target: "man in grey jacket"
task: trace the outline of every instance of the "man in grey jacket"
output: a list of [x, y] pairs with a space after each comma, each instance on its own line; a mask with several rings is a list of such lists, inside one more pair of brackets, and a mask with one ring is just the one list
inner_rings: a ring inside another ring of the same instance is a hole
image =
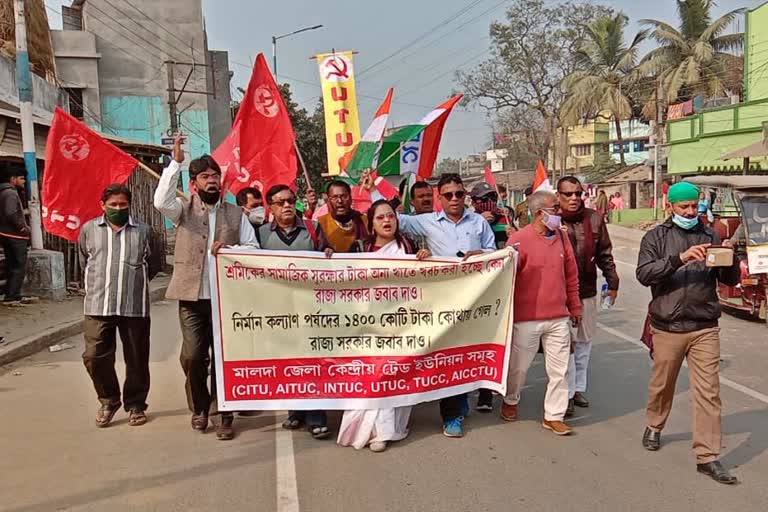
[[17, 186], [25, 176], [25, 171], [19, 169], [3, 168], [0, 171], [0, 244], [4, 251], [6, 275], [6, 283], [4, 294], [3, 305], [15, 307], [34, 301], [31, 297], [22, 297], [21, 291], [26, 269], [30, 229], [26, 221], [20, 196], [17, 191]]

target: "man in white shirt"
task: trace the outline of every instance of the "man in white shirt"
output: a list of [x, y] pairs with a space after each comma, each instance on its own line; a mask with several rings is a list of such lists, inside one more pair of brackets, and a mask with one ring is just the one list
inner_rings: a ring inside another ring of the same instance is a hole
[[[174, 270], [166, 298], [179, 300], [179, 314], [182, 336], [180, 362], [185, 374], [188, 404], [192, 414], [191, 422], [193, 430], [206, 432], [210, 415], [217, 415], [215, 366], [213, 362], [213, 339], [208, 262], [208, 253], [216, 253], [222, 246], [241, 245], [259, 246], [253, 228], [239, 207], [221, 200], [221, 169], [212, 157], [205, 155], [190, 162], [189, 171], [191, 188], [194, 192], [191, 199], [175, 197], [180, 165], [185, 157], [178, 136], [173, 149], [173, 160], [163, 172], [154, 197], [154, 206], [173, 222], [177, 229], [174, 259]], [[217, 438], [223, 440], [234, 439], [233, 414], [221, 412], [221, 420], [216, 429]], [[212, 367], [210, 391], [208, 387], [208, 361]]]

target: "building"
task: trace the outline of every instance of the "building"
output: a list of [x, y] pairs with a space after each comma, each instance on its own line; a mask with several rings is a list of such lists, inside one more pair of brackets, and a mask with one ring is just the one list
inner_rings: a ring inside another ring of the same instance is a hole
[[599, 117], [594, 120], [590, 120], [576, 125], [558, 128], [555, 142], [550, 147], [548, 154], [548, 167], [559, 175], [578, 174], [581, 169], [592, 168], [597, 164], [609, 160], [609, 141], [610, 137], [609, 122], [606, 118]]
[[[624, 157], [626, 165], [644, 164], [650, 157], [647, 147], [650, 143], [651, 130], [650, 126], [636, 119], [627, 120], [621, 121], [620, 125], [622, 138], [624, 149]], [[620, 164], [620, 147], [615, 122], [609, 122], [609, 147], [613, 161]]]
[[[668, 120], [667, 125], [668, 159], [668, 173], [675, 175], [690, 175], [706, 173], [739, 173], [746, 172], [743, 159], [723, 159], [727, 153], [760, 141], [763, 137], [763, 122], [768, 120], [768, 54], [765, 50], [768, 40], [768, 2], [747, 11], [745, 17], [744, 78], [744, 102], [708, 109], [680, 119]], [[748, 160], [748, 172], [768, 171], [768, 157], [756, 156]]]
[[133, 0], [129, 2], [115, 2], [107, 0], [72, 0], [71, 6], [62, 6], [62, 30], [51, 32], [59, 84], [69, 95], [71, 112], [97, 130], [151, 144], [160, 144], [163, 138], [172, 135], [177, 128], [189, 135], [187, 150], [193, 155], [208, 153], [222, 141], [231, 127], [229, 71], [227, 53], [208, 49], [201, 0]]

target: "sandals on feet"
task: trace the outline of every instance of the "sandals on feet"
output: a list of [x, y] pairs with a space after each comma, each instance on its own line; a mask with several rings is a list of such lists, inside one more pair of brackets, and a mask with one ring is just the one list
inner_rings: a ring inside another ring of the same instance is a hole
[[302, 426], [303, 422], [297, 418], [289, 416], [282, 424], [282, 428], [289, 430], [297, 430]]
[[102, 404], [97, 413], [95, 421], [97, 428], [104, 428], [108, 426], [111, 422], [115, 415], [122, 405], [121, 401], [111, 404]]
[[129, 418], [128, 422], [130, 426], [140, 426], [146, 424], [148, 420], [146, 413], [143, 410], [133, 409], [129, 411]]
[[319, 425], [313, 425], [315, 426], [310, 426], [308, 430], [314, 439], [324, 439], [330, 436], [331, 432], [327, 426]]

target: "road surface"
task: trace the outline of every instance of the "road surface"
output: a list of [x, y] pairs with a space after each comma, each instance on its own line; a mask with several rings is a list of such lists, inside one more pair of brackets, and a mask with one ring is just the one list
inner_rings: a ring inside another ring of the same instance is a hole
[[[18, 363], [0, 376], [0, 399], [4, 419], [0, 441], [0, 510], [18, 512], [45, 511], [202, 511], [215, 510], [301, 512], [340, 511], [571, 511], [666, 510], [685, 511], [763, 511], [768, 507], [768, 374], [765, 370], [768, 335], [765, 325], [725, 316], [722, 323], [724, 461], [743, 482], [733, 487], [722, 486], [695, 472], [695, 460], [691, 451], [691, 417], [686, 370], [679, 381], [675, 405], [659, 453], [646, 452], [641, 446], [649, 362], [647, 351], [637, 345], [650, 293], [634, 280], [636, 249], [631, 242], [614, 240], [623, 285], [615, 311], [601, 313], [599, 337], [594, 348], [589, 393], [592, 407], [577, 410], [574, 436], [560, 439], [540, 427], [544, 381], [542, 362], [537, 358], [524, 393], [518, 423], [503, 423], [496, 414], [471, 414], [464, 439], [446, 439], [441, 433], [436, 404], [426, 404], [415, 408], [410, 437], [380, 454], [339, 447], [331, 440], [314, 441], [304, 432], [289, 433], [278, 428], [283, 416], [270, 413], [235, 420], [239, 436], [232, 442], [218, 442], [212, 433], [202, 435], [191, 432], [178, 359], [180, 340], [175, 303], [162, 303], [153, 308], [152, 385], [148, 425], [131, 429], [121, 411], [111, 427], [99, 431], [92, 424], [98, 403], [80, 359], [82, 339], [69, 339], [77, 348], [56, 353], [41, 353]], [[341, 415], [333, 413], [330, 420], [336, 427]]]

